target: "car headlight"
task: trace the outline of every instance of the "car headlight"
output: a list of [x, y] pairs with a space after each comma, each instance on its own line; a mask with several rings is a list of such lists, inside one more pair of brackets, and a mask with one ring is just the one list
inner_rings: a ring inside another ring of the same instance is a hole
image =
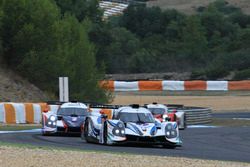
[[167, 117], [168, 119], [168, 115], [163, 115], [163, 116], [164, 121]]
[[56, 118], [53, 114], [50, 118], [51, 121], [55, 121], [56, 119]]
[[171, 135], [174, 136], [176, 135], [175, 131], [171, 131]]
[[51, 128], [56, 128], [56, 123], [57, 117], [53, 115], [51, 115], [48, 119], [46, 125], [47, 126]]
[[119, 134], [120, 130], [119, 132], [119, 129], [116, 129], [115, 132], [117, 134]]
[[172, 124], [169, 124], [165, 127], [167, 127], [167, 130], [171, 130], [172, 128]]

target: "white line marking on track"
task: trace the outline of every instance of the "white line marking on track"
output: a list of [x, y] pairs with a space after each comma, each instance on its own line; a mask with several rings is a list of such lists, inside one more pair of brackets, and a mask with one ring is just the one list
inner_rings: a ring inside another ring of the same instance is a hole
[[11, 133], [28, 133], [41, 132], [41, 129], [30, 129], [32, 130], [27, 130], [13, 131], [0, 131], [0, 134]]
[[215, 128], [219, 126], [204, 125], [190, 125], [186, 127], [189, 128]]
[[250, 118], [233, 118], [233, 120], [246, 120], [250, 121]]

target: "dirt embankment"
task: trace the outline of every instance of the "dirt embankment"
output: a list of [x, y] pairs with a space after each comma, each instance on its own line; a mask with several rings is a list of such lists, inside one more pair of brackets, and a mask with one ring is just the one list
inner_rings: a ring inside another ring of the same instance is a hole
[[0, 67], [0, 102], [39, 102], [48, 100], [49, 98], [47, 95], [34, 85], [28, 82], [28, 81], [17, 75], [13, 72], [4, 68]]
[[245, 163], [205, 160], [185, 158], [173, 157], [151, 156], [135, 155], [119, 154], [103, 153], [87, 152], [71, 151], [53, 150], [33, 149], [12, 147], [0, 146], [0, 166], [7, 167], [9, 166], [14, 167], [43, 167], [48, 165], [52, 167], [71, 166], [73, 167], [78, 166], [91, 166], [95, 167], [99, 166], [120, 167], [124, 166], [129, 167], [135, 166], [138, 167], [148, 167], [146, 166], [155, 167], [173, 167], [171, 166], [180, 167], [184, 166], [187, 167], [201, 166], [212, 167], [216, 166], [225, 167], [234, 167], [249, 166], [249, 164]]

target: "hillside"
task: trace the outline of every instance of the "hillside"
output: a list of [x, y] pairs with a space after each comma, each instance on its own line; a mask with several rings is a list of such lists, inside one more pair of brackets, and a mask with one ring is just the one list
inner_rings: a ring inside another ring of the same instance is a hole
[[[136, 79], [166, 79], [183, 80], [194, 79], [215, 80], [227, 77], [231, 71], [236, 73], [236, 80], [248, 79], [250, 75], [250, 58], [249, 54], [250, 32], [250, 17], [243, 14], [223, 4], [214, 4], [214, 9], [194, 16], [186, 15], [173, 11], [164, 11], [154, 8], [139, 7], [130, 5], [124, 14], [110, 22], [102, 21], [102, 13], [99, 9], [97, 2], [79, 0], [71, 1], [63, 1], [55, 0], [56, 4], [50, 0], [37, 1], [27, 0], [5, 1], [0, 7], [0, 58], [11, 67], [11, 71], [0, 67], [0, 101], [44, 101], [49, 98], [40, 90], [17, 75], [12, 71], [16, 71], [22, 76], [40, 88], [54, 94], [58, 93], [57, 76], [66, 75], [70, 78], [70, 91], [71, 99], [76, 99], [84, 101], [96, 101], [103, 102], [108, 101], [109, 96], [99, 88], [97, 82], [103, 78], [104, 68], [106, 73], [113, 74], [128, 74], [145, 73], [141, 75], [126, 77]], [[207, 5], [215, 0], [156, 0], [148, 5], [157, 5], [163, 8], [174, 8], [191, 14], [196, 9]], [[227, 0], [231, 4], [241, 7], [245, 13], [249, 12], [249, 0]], [[222, 6], [229, 9], [230, 15], [220, 10]], [[148, 73], [156, 73], [149, 77]], [[116, 79], [123, 80], [120, 75]]]
[[[200, 8], [198, 7], [203, 7], [208, 5], [210, 3], [216, 1], [214, 0], [156, 0], [154, 1], [149, 1], [147, 4], [147, 6], [151, 7], [152, 6], [158, 6], [162, 8], [163, 9], [176, 9], [187, 14], [191, 14], [195, 13], [196, 9]], [[229, 4], [233, 5], [242, 9], [242, 11], [246, 14], [250, 14], [250, 1], [248, 0], [226, 0]]]
[[49, 97], [43, 92], [35, 86], [13, 72], [13, 71], [0, 67], [0, 93], [0, 102], [9, 102], [7, 101], [16, 102], [43, 102], [49, 99]]

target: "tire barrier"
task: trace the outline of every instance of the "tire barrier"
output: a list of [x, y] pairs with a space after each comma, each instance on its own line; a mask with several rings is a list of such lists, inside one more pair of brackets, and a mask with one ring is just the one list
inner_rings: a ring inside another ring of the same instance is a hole
[[47, 103], [0, 103], [0, 123], [13, 124], [33, 124], [31, 123], [37, 124], [41, 122], [41, 113], [46, 109], [53, 111], [55, 111], [58, 109], [58, 105], [47, 105]]
[[185, 112], [186, 118], [186, 125], [192, 125], [203, 124], [207, 124], [212, 122], [212, 110], [210, 108], [194, 107], [192, 107], [184, 106], [180, 108], [176, 108], [178, 112], [179, 111]]
[[105, 89], [112, 91], [166, 91], [191, 91], [195, 90], [210, 91], [221, 91], [240, 90], [250, 90], [250, 80], [240, 81], [201, 81], [197, 80], [193, 81], [180, 81], [164, 80], [160, 80], [132, 81], [115, 81], [109, 80], [107, 81], [102, 81], [100, 82], [100, 86]]

